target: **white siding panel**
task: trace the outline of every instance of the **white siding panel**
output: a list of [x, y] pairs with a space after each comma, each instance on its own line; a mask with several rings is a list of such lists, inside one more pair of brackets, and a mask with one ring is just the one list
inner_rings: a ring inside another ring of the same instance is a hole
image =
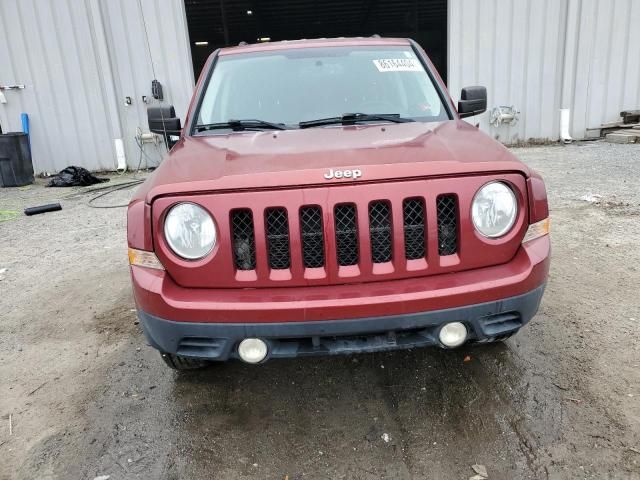
[[449, 86], [453, 98], [457, 99], [462, 86], [479, 84], [488, 87], [488, 109], [502, 105], [513, 105], [520, 110], [520, 121], [514, 126], [504, 125], [497, 128], [489, 124], [489, 113], [470, 119], [474, 123], [479, 122], [482, 129], [508, 144], [534, 140], [557, 140], [559, 136], [559, 109], [563, 107], [572, 109], [571, 133], [576, 138], [584, 138], [587, 128], [599, 127], [601, 123], [617, 120], [620, 110], [640, 108], [640, 39], [640, 0], [449, 0]]
[[584, 52], [583, 58], [591, 64], [587, 85], [587, 97], [576, 97], [576, 102], [584, 101], [587, 105], [585, 119], [576, 119], [584, 124], [574, 124], [574, 128], [593, 128], [598, 127], [603, 123], [617, 120], [622, 109], [640, 109], [640, 34], [638, 27], [640, 20], [640, 3], [636, 0], [616, 0], [605, 2], [592, 0], [588, 2], [589, 6], [594, 11], [593, 30], [581, 30], [579, 39], [587, 45], [591, 45], [591, 49]]
[[[0, 0], [0, 84], [25, 84], [25, 90], [4, 92], [8, 102], [0, 105], [0, 123], [4, 131], [21, 131], [20, 112], [30, 116], [32, 152], [35, 172], [55, 172], [69, 165], [77, 165], [93, 170], [112, 170], [116, 168], [114, 139], [123, 138], [129, 168], [137, 167], [140, 153], [134, 139], [137, 127], [146, 130], [146, 105], [142, 101], [142, 95], [151, 96], [151, 81], [156, 77], [163, 85], [166, 104], [173, 103], [179, 116], [184, 118], [194, 83], [183, 0]], [[164, 150], [148, 144], [144, 150], [158, 162]], [[152, 73], [143, 17], [145, 21], [156, 75]], [[129, 108], [124, 105], [124, 96], [131, 96], [134, 102]]]
[[558, 121], [556, 112], [561, 86], [561, 77], [556, 65], [560, 51], [558, 45], [563, 34], [563, 24], [558, 17], [563, 3], [550, 0], [450, 0], [450, 26], [449, 86], [453, 98], [457, 100], [461, 88], [470, 85], [482, 85], [487, 87], [489, 109], [500, 106], [514, 106], [521, 111], [519, 123], [512, 125], [503, 125], [498, 128], [489, 125], [490, 112], [470, 119], [472, 123], [480, 123], [481, 128], [505, 143], [514, 143], [533, 138], [546, 137], [554, 134]]
[[623, 77], [623, 84], [621, 104], [626, 108], [634, 105], [640, 109], [640, 89], [638, 85], [640, 81], [640, 44], [640, 28], [637, 27], [640, 25], [640, 2], [630, 0], [627, 29], [625, 64], [626, 68], [626, 73]]

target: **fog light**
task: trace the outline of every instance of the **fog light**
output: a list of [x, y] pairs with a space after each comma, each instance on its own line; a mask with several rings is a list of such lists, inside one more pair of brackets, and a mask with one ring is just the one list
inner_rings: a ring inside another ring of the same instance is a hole
[[441, 343], [445, 346], [450, 348], [457, 347], [463, 344], [467, 337], [467, 329], [463, 323], [457, 322], [446, 323], [440, 330], [439, 337]]
[[263, 361], [267, 355], [268, 351], [267, 345], [263, 340], [254, 338], [248, 338], [241, 341], [238, 347], [238, 354], [243, 361], [254, 364]]

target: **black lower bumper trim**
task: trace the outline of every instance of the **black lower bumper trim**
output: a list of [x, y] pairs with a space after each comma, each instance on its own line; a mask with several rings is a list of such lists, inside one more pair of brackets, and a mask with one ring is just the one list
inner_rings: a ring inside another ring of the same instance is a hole
[[232, 358], [238, 358], [236, 348], [241, 339], [252, 337], [264, 339], [269, 345], [269, 358], [277, 358], [313, 355], [329, 355], [381, 351], [435, 345], [439, 345], [438, 334], [440, 327], [445, 323], [455, 321], [463, 322], [469, 331], [468, 341], [483, 342], [490, 341], [510, 335], [527, 323], [537, 312], [544, 289], [543, 285], [525, 294], [487, 303], [442, 310], [401, 315], [342, 320], [266, 323], [205, 323], [177, 322], [159, 318], [139, 310], [138, 315], [149, 343], [162, 352], [189, 357], [223, 361]]

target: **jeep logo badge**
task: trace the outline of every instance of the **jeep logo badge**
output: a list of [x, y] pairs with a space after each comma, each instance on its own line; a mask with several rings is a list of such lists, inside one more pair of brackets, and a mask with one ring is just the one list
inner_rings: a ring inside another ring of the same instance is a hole
[[329, 172], [325, 173], [324, 178], [328, 180], [334, 179], [349, 178], [357, 179], [362, 176], [362, 172], [358, 169], [350, 170], [336, 170], [330, 169]]

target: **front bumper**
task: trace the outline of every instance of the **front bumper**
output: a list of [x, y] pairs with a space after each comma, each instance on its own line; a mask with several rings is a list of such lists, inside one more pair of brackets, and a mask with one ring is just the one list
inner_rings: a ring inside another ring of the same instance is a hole
[[269, 351], [267, 359], [317, 355], [329, 355], [404, 349], [439, 344], [438, 335], [440, 327], [447, 322], [455, 321], [464, 322], [469, 332], [468, 341], [483, 342], [492, 341], [507, 336], [516, 331], [529, 321], [537, 312], [544, 289], [543, 285], [525, 294], [496, 301], [456, 308], [411, 314], [343, 320], [265, 323], [207, 323], [179, 322], [162, 319], [139, 310], [138, 315], [149, 343], [162, 352], [197, 358], [222, 361], [237, 357], [237, 345], [245, 338], [261, 338], [267, 342]]
[[133, 290], [138, 309], [156, 317], [180, 322], [237, 324], [322, 321], [355, 319], [403, 315], [462, 307], [501, 300], [530, 292], [545, 283], [549, 269], [550, 243], [548, 235], [523, 244], [512, 260], [501, 265], [438, 275], [398, 280], [343, 285], [241, 289], [186, 288], [177, 285], [167, 272], [138, 266], [131, 266]]
[[237, 344], [245, 337], [261, 337], [269, 343], [269, 358], [322, 354], [378, 351], [438, 344], [438, 332], [442, 324], [451, 321], [466, 322], [471, 341], [489, 341], [512, 333], [528, 322], [537, 310], [548, 274], [550, 261], [550, 243], [548, 235], [523, 244], [512, 261], [501, 265], [443, 275], [363, 284], [285, 288], [247, 289], [199, 289], [179, 287], [165, 271], [133, 266], [131, 270], [135, 298], [141, 322], [150, 344], [163, 352], [215, 360], [225, 360], [235, 357]]

